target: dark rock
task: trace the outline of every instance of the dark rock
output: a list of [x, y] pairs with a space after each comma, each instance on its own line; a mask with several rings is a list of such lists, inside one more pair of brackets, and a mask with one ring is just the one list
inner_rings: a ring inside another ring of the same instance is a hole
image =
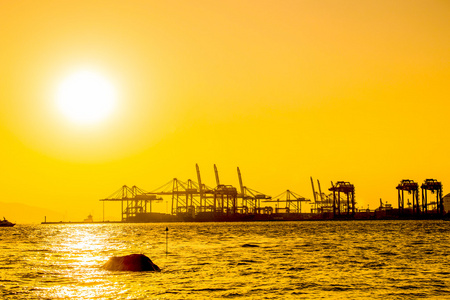
[[146, 256], [142, 254], [133, 254], [129, 255], [116, 257], [111, 257], [103, 266], [104, 269], [112, 271], [160, 271], [160, 268], [156, 265]]

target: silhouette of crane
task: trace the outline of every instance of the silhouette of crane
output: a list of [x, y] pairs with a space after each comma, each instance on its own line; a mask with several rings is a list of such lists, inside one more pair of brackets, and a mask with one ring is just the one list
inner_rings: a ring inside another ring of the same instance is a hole
[[398, 184], [396, 188], [398, 191], [398, 204], [399, 210], [402, 214], [404, 211], [404, 191], [406, 191], [410, 194], [412, 194], [413, 213], [418, 214], [420, 214], [419, 197], [418, 189], [419, 189], [418, 183], [414, 182], [413, 180], [405, 179]]
[[100, 199], [100, 201], [114, 201], [121, 202], [122, 221], [129, 220], [134, 217], [136, 217], [140, 214], [146, 214], [152, 212], [152, 202], [161, 202], [163, 199], [145, 191], [137, 186], [129, 187], [127, 185], [123, 185], [122, 187], [104, 199]]
[[[300, 213], [302, 212], [301, 207], [301, 203], [304, 202], [311, 202], [311, 200], [304, 197], [296, 193], [291, 191], [288, 189], [282, 193], [272, 198], [272, 200], [265, 200], [262, 202], [268, 202], [277, 203], [276, 213], [280, 213], [283, 209], [286, 213]], [[282, 208], [279, 203], [283, 204], [284, 202], [284, 207]]]
[[343, 193], [346, 197], [346, 211], [347, 217], [355, 215], [355, 189], [354, 185], [348, 182], [338, 181], [334, 185], [332, 181], [332, 187], [328, 189], [333, 192], [333, 216], [336, 217], [341, 215], [341, 198], [340, 194]]
[[[437, 213], [441, 215], [444, 211], [443, 206], [443, 198], [442, 183], [438, 181], [435, 179], [426, 179], [422, 185], [421, 184], [422, 194], [422, 208], [425, 215], [428, 211], [428, 206], [431, 205], [435, 205]], [[431, 191], [431, 193], [436, 193], [436, 201], [434, 202], [428, 203], [428, 191]]]

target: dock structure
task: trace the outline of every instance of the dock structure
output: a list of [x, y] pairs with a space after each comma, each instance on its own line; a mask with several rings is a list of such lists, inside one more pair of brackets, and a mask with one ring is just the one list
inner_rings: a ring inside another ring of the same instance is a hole
[[[429, 210], [429, 206], [430, 206], [435, 209], [438, 214], [443, 214], [444, 211], [443, 198], [442, 183], [438, 181], [435, 179], [426, 179], [422, 185], [421, 184], [422, 196], [422, 207], [423, 213], [427, 214]], [[432, 191], [430, 192], [436, 194], [436, 198], [435, 202], [432, 202], [428, 203], [428, 191]]]
[[[215, 187], [207, 186], [202, 180], [199, 166], [196, 164], [197, 181], [189, 179], [185, 181], [174, 178], [162, 186], [149, 192], [135, 186], [130, 187], [125, 185], [106, 198], [100, 199], [104, 206], [106, 201], [121, 202], [121, 222], [162, 222], [185, 221], [253, 221], [288, 220], [373, 219], [420, 219], [424, 218], [435, 219], [445, 217], [442, 183], [434, 179], [426, 179], [421, 186], [422, 192], [422, 204], [419, 206], [419, 184], [413, 180], [403, 179], [396, 187], [398, 194], [398, 209], [394, 209], [391, 205], [384, 205], [380, 198], [380, 206], [376, 211], [364, 210], [356, 211], [355, 186], [349, 182], [343, 181], [331, 182], [328, 195], [322, 191], [319, 180], [317, 180], [317, 192], [311, 176], [312, 193], [314, 197], [312, 201], [288, 189], [274, 197], [259, 192], [244, 185], [240, 169], [237, 168], [239, 187], [225, 184], [220, 180], [217, 166], [214, 164]], [[163, 196], [166, 200], [166, 214], [153, 212], [151, 207], [156, 203], [163, 201]], [[405, 208], [405, 191], [412, 195], [412, 208]], [[302, 213], [302, 206], [305, 202], [311, 204], [311, 213]], [[436, 195], [436, 200], [428, 201], [428, 191]]]
[[243, 185], [242, 175], [238, 166], [237, 168], [238, 178], [241, 192], [238, 194], [238, 198], [242, 204], [242, 208], [248, 212], [246, 213], [252, 214], [271, 213], [270, 207], [261, 207], [261, 201], [269, 200], [273, 197], [257, 191], [253, 189]]
[[404, 205], [405, 204], [404, 193], [406, 191], [410, 194], [412, 195], [413, 213], [417, 215], [420, 214], [419, 195], [419, 187], [418, 183], [408, 179], [404, 179], [398, 184], [396, 188], [398, 191], [398, 206], [400, 214], [405, 212]]
[[[342, 181], [337, 181], [335, 185], [332, 182], [332, 187], [328, 190], [333, 192], [333, 215], [335, 219], [341, 217], [341, 208], [343, 207], [347, 218], [355, 216], [355, 189], [354, 185], [348, 182]], [[341, 199], [341, 192], [346, 198]], [[341, 200], [345, 200], [342, 203]]]
[[313, 195], [314, 199], [314, 202], [310, 203], [312, 204], [311, 212], [314, 213], [318, 214], [322, 214], [324, 213], [329, 214], [333, 212], [333, 195], [332, 193], [328, 194], [323, 193], [321, 189], [320, 181], [318, 180], [317, 179], [318, 191], [316, 191], [314, 184], [313, 178], [311, 177], [310, 177], [312, 188]]
[[177, 216], [179, 220], [193, 220], [201, 217], [202, 220], [222, 218], [231, 218], [246, 215], [272, 214], [273, 210], [269, 207], [261, 207], [261, 201], [269, 200], [271, 197], [243, 185], [242, 177], [239, 168], [237, 169], [240, 186], [240, 193], [235, 186], [220, 183], [218, 171], [215, 164], [214, 169], [217, 186], [213, 188], [206, 185], [202, 182], [199, 166], [196, 164], [197, 182], [193, 180], [182, 181], [176, 178], [168, 182], [162, 186], [150, 192], [145, 191], [136, 187], [130, 188], [126, 185], [108, 197], [99, 201], [122, 201], [122, 221], [128, 221], [132, 220], [145, 221], [151, 213], [151, 203], [157, 201], [162, 201], [162, 196], [171, 196], [171, 208], [170, 215]]
[[271, 203], [276, 203], [275, 213], [294, 213], [298, 214], [302, 213], [301, 202], [311, 202], [311, 200], [304, 197], [290, 190], [287, 190], [282, 193], [276, 196], [269, 200], [265, 200], [262, 202]]
[[130, 188], [126, 184], [119, 189], [106, 198], [99, 200], [104, 202], [106, 201], [121, 202], [121, 215], [122, 221], [129, 220], [137, 218], [141, 215], [152, 213], [152, 202], [160, 202], [164, 199], [155, 195], [150, 194], [136, 186]]

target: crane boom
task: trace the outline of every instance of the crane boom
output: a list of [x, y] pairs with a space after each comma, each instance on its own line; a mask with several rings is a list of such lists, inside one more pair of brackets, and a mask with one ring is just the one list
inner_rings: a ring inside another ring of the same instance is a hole
[[317, 178], [317, 180], [319, 191], [320, 199], [322, 202], [323, 204], [323, 195], [321, 189], [320, 182]]
[[239, 167], [237, 167], [237, 169], [239, 181], [240, 186], [242, 195], [244, 195], [244, 187], [243, 185], [241, 173]]
[[196, 168], [198, 181], [199, 190], [200, 198], [200, 206], [202, 206], [203, 193], [203, 189], [201, 181], [201, 177], [199, 168], [198, 164], [196, 164]]
[[202, 192], [202, 188], [201, 177], [199, 167], [197, 163], [196, 166], [197, 176], [199, 188], [199, 192]]
[[219, 176], [217, 168], [215, 164], [214, 163], [214, 167], [216, 182], [217, 186], [221, 185], [220, 184]]
[[314, 200], [316, 202], [317, 202], [317, 198], [314, 186], [314, 183], [312, 177], [310, 177], [311, 181], [313, 194]]

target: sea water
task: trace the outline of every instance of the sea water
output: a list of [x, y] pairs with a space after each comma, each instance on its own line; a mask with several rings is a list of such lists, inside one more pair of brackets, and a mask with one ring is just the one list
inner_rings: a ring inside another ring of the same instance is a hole
[[[312, 222], [190, 223], [148, 224], [18, 225], [12, 228], [0, 228], [0, 299], [206, 299], [210, 298], [293, 299], [450, 299], [450, 222], [442, 221], [318, 221]], [[143, 253], [161, 268], [162, 272], [123, 272], [102, 270], [101, 266], [112, 256], [128, 255], [134, 253]]]

